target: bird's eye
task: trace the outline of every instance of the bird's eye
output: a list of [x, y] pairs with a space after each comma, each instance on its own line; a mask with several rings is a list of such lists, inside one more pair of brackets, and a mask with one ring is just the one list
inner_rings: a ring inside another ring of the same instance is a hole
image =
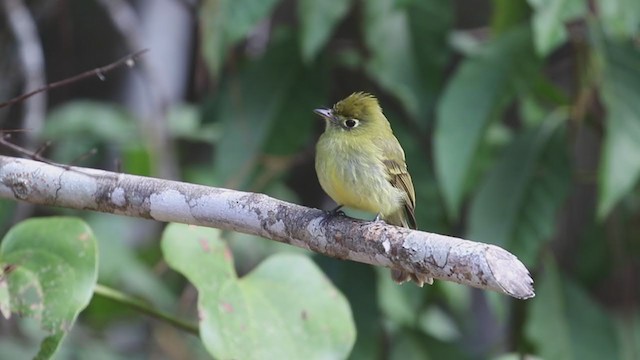
[[354, 128], [358, 126], [359, 122], [358, 120], [354, 119], [348, 119], [344, 121], [344, 126], [348, 128]]

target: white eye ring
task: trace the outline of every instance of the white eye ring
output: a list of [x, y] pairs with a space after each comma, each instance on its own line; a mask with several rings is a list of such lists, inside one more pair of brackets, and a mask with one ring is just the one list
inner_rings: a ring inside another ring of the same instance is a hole
[[358, 126], [359, 124], [359, 120], [355, 119], [348, 119], [343, 122], [344, 127], [348, 129], [354, 128]]

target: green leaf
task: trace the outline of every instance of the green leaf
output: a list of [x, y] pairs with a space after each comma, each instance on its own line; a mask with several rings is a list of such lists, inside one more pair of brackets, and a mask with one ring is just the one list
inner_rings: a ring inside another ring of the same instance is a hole
[[171, 107], [167, 117], [169, 128], [172, 136], [190, 140], [206, 142], [212, 144], [216, 142], [220, 137], [219, 129], [211, 124], [205, 125], [201, 124], [201, 118], [200, 110], [197, 106], [181, 104]]
[[607, 34], [613, 38], [630, 38], [636, 36], [640, 33], [640, 2], [633, 0], [600, 0], [596, 2], [601, 21]]
[[[149, 225], [147, 220], [100, 213], [90, 213], [85, 218], [96, 235], [100, 249], [99, 274], [99, 280], [101, 284], [108, 285], [145, 300], [157, 308], [168, 310], [172, 310], [177, 297], [171, 292], [167, 284], [162, 281], [148, 264], [144, 262], [136, 251], [131, 245], [139, 241], [140, 231]], [[87, 311], [91, 313], [94, 309], [90, 306]], [[94, 314], [101, 317], [106, 314]]]
[[[217, 115], [218, 121], [222, 122], [222, 136], [215, 151], [215, 174], [226, 187], [239, 188], [244, 185], [265, 145], [274, 123], [278, 121], [278, 116], [284, 112], [284, 107], [288, 102], [297, 79], [304, 73], [301, 61], [296, 57], [290, 55], [298, 53], [295, 38], [288, 33], [282, 33], [280, 37], [276, 38], [264, 57], [257, 62], [249, 64], [242, 72], [239, 78], [231, 79], [222, 91], [221, 106]], [[297, 120], [314, 122], [311, 117], [307, 120], [301, 119]], [[309, 116], [313, 113], [308, 108]]]
[[54, 152], [50, 157], [61, 163], [67, 163], [73, 161], [93, 148], [107, 144], [111, 146], [115, 145], [138, 146], [139, 142], [138, 137], [139, 133], [137, 128], [135, 119], [121, 107], [111, 104], [84, 100], [69, 103], [56, 108], [48, 116], [41, 138], [45, 140], [51, 140], [56, 144], [53, 148]]
[[620, 359], [630, 360], [634, 360], [640, 352], [640, 312], [637, 308], [633, 314], [622, 314], [616, 318], [616, 324], [620, 346], [620, 351], [621, 355]]
[[330, 75], [325, 62], [318, 66], [301, 68], [299, 72], [295, 74], [295, 78], [291, 86], [287, 91], [286, 99], [280, 105], [275, 114], [263, 152], [271, 155], [284, 156], [295, 155], [312, 143], [311, 134], [321, 120], [311, 110], [322, 105], [328, 93]]
[[376, 294], [376, 276], [374, 267], [366, 264], [340, 260], [323, 256], [317, 256], [315, 260], [326, 274], [330, 277], [335, 285], [347, 296], [349, 303], [358, 305], [352, 309], [357, 329], [357, 338], [352, 351], [349, 355], [349, 360], [365, 360], [382, 358], [385, 346], [380, 342], [383, 333], [378, 302]]
[[[402, 7], [398, 7], [395, 0], [372, 0], [364, 2], [364, 26], [363, 31], [370, 56], [366, 65], [366, 70], [369, 76], [398, 99], [410, 115], [416, 119], [426, 118], [435, 99], [448, 53], [446, 45], [446, 37], [452, 21], [452, 8], [449, 1], [412, 2]], [[419, 123], [427, 125], [427, 120]], [[429, 18], [428, 23], [423, 20]]]
[[210, 70], [214, 74], [218, 73], [223, 63], [228, 49], [249, 34], [252, 29], [269, 14], [280, 0], [204, 0], [199, 11], [200, 22], [202, 26], [202, 45], [204, 56]]
[[515, 26], [519, 25], [526, 19], [529, 12], [529, 7], [525, 2], [508, 0], [492, 0], [493, 8], [491, 22], [491, 28], [493, 32], [498, 34], [506, 31]]
[[450, 216], [455, 217], [463, 197], [466, 182], [480, 143], [490, 121], [497, 117], [504, 107], [511, 93], [510, 82], [520, 77], [522, 71], [530, 71], [532, 61], [537, 61], [532, 49], [530, 33], [526, 28], [518, 27], [505, 33], [487, 45], [478, 55], [464, 61], [450, 81], [438, 105], [434, 144], [434, 158], [436, 174], [442, 187], [444, 197]]
[[343, 295], [338, 292], [314, 264], [306, 256], [292, 255], [278, 255], [270, 257], [245, 277], [238, 279], [234, 271], [230, 253], [219, 238], [219, 230], [172, 224], [167, 227], [162, 240], [163, 252], [170, 266], [184, 274], [196, 287], [199, 293], [198, 303], [201, 335], [206, 347], [212, 356], [219, 358], [257, 359], [268, 358], [346, 358], [355, 340], [355, 331], [350, 309]]
[[300, 0], [298, 3], [298, 17], [300, 21], [300, 36], [302, 56], [305, 61], [309, 62], [313, 60], [320, 49], [324, 46], [335, 27], [344, 17], [347, 13], [351, 5], [352, 0], [325, 0], [321, 1], [311, 0]]
[[565, 27], [565, 23], [575, 19], [586, 15], [587, 11], [587, 2], [584, 0], [528, 0], [529, 4], [534, 8], [534, 14], [532, 24], [534, 35], [534, 40], [537, 53], [542, 56], [546, 56], [557, 47], [566, 41], [568, 36]]
[[[553, 198], [566, 192], [566, 175], [564, 171], [559, 174], [554, 173], [557, 167], [551, 158], [543, 165], [542, 160], [545, 154], [545, 148], [550, 148], [547, 152], [560, 151], [556, 156], [562, 157], [562, 142], [558, 145], [550, 146], [550, 141], [561, 119], [552, 117], [537, 128], [523, 132], [505, 149], [502, 157], [484, 180], [471, 206], [469, 218], [469, 230], [468, 237], [477, 241], [492, 243], [511, 250], [515, 247], [522, 249], [533, 248], [525, 253], [529, 261], [533, 259], [542, 240], [546, 240], [553, 229], [554, 214], [563, 198]], [[516, 239], [528, 242], [524, 244], [515, 243]], [[549, 211], [545, 214], [538, 214], [537, 211]], [[546, 155], [553, 158], [554, 153]], [[559, 163], [566, 164], [566, 160]]]
[[52, 217], [27, 220], [13, 227], [5, 236], [0, 247], [0, 266], [6, 271], [0, 278], [0, 282], [6, 282], [8, 290], [11, 311], [39, 320], [43, 329], [51, 334], [42, 342], [40, 352], [35, 358], [48, 359], [55, 353], [64, 337], [72, 327], [79, 312], [87, 306], [92, 296], [97, 279], [97, 259], [96, 240], [88, 226], [78, 218]]
[[464, 353], [464, 348], [454, 343], [444, 342], [414, 330], [403, 328], [395, 334], [394, 338], [390, 342], [390, 350], [389, 359], [395, 360], [414, 359], [458, 359], [463, 360], [472, 358], [469, 355]]
[[131, 140], [137, 133], [135, 120], [124, 108], [108, 103], [82, 100], [72, 102], [58, 107], [51, 112], [47, 119], [42, 136], [44, 138], [63, 139], [75, 136], [86, 136], [104, 141], [123, 143]]
[[378, 267], [376, 268], [377, 276], [377, 297], [380, 308], [386, 318], [394, 322], [395, 324], [410, 327], [415, 327], [418, 322], [418, 315], [423, 304], [425, 297], [428, 292], [421, 288], [416, 286], [407, 286], [411, 284], [400, 286], [392, 280], [389, 269]]
[[640, 50], [631, 41], [623, 43], [610, 43], [601, 41], [596, 48], [604, 61], [604, 66], [601, 91], [602, 98], [607, 111], [606, 134], [603, 153], [599, 171], [599, 201], [598, 214], [600, 218], [605, 217], [624, 196], [632, 191], [640, 175], [640, 100]]
[[544, 359], [617, 359], [619, 350], [616, 340], [615, 329], [610, 316], [581, 289], [575, 284], [561, 277], [555, 264], [551, 259], [546, 259], [544, 276], [539, 277], [536, 295], [534, 299], [530, 300], [531, 306], [528, 321], [525, 326], [525, 335], [538, 347], [538, 354]]
[[430, 359], [429, 352], [429, 347], [425, 344], [423, 335], [407, 330], [399, 333], [396, 337], [396, 341], [392, 342], [393, 346], [389, 355], [389, 359], [393, 360], [416, 359]]
[[571, 167], [567, 150], [566, 135], [565, 131], [557, 131], [546, 145], [538, 160], [535, 171], [528, 184], [515, 221], [511, 243], [506, 247], [512, 252], [517, 255], [525, 265], [532, 266], [536, 264], [541, 246], [553, 236], [556, 226], [558, 212], [566, 200], [569, 193], [571, 182]]
[[434, 338], [444, 342], [451, 342], [460, 338], [461, 334], [459, 329], [452, 316], [436, 306], [430, 306], [420, 314], [419, 324], [420, 328], [425, 334], [429, 334]]

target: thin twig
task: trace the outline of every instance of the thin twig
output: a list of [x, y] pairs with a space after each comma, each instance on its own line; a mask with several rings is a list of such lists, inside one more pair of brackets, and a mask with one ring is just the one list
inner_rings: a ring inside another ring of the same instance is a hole
[[95, 294], [114, 301], [128, 306], [154, 318], [164, 321], [176, 327], [186, 331], [196, 336], [199, 336], [199, 330], [197, 325], [174, 317], [170, 314], [161, 311], [153, 307], [147, 303], [115, 289], [99, 284], [97, 284], [94, 289]]
[[[46, 82], [44, 55], [36, 24], [27, 7], [22, 0], [2, 0], [5, 9], [7, 21], [15, 39], [17, 44], [18, 54], [20, 60], [24, 81], [24, 91], [36, 88], [43, 87]], [[22, 126], [33, 130], [39, 132], [43, 125], [46, 112], [47, 100], [46, 96], [40, 96], [25, 102], [24, 106]], [[33, 145], [34, 138], [28, 133], [25, 139], [27, 145]]]
[[39, 161], [50, 164], [55, 164], [40, 156], [39, 151], [33, 152], [26, 149], [18, 145], [12, 143], [7, 140], [11, 138], [11, 134], [5, 134], [3, 129], [0, 133], [0, 144], [6, 147], [23, 156]]
[[0, 104], [0, 108], [2, 108], [10, 106], [20, 102], [32, 96], [45, 91], [49, 91], [56, 88], [68, 85], [75, 82], [91, 77], [96, 76], [101, 80], [105, 79], [105, 74], [121, 66], [125, 65], [133, 68], [138, 57], [149, 51], [148, 49], [142, 49], [126, 56], [116, 61], [105, 66], [93, 69], [63, 80], [45, 85], [37, 89], [11, 99]]

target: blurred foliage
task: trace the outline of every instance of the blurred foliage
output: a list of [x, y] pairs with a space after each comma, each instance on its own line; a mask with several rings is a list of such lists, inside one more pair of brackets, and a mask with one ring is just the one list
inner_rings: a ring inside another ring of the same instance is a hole
[[79, 312], [87, 306], [91, 298], [97, 279], [97, 244], [91, 229], [81, 220], [73, 218], [51, 217], [23, 221], [6, 234], [0, 246], [0, 266], [3, 270], [0, 274], [0, 309], [6, 318], [12, 313], [37, 319], [48, 334], [42, 342], [40, 350], [36, 358], [48, 359], [54, 354], [65, 336], [71, 329]]
[[[148, 125], [166, 120], [170, 142], [175, 142], [181, 178], [186, 181], [258, 192], [327, 210], [333, 206], [318, 186], [313, 167], [313, 145], [323, 126], [310, 110], [330, 104], [356, 90], [377, 94], [404, 148], [417, 193], [417, 218], [420, 229], [496, 244], [516, 254], [532, 270], [538, 296], [525, 302], [441, 281], [422, 289], [409, 285], [395, 286], [383, 269], [316, 256], [252, 236], [171, 225], [164, 232], [151, 221], [66, 210], [22, 207], [3, 199], [0, 203], [0, 223], [7, 233], [1, 246], [0, 263], [21, 262], [17, 245], [55, 262], [79, 258], [63, 244], [80, 228], [95, 232], [100, 258], [98, 280], [177, 318], [199, 320], [200, 339], [138, 313], [115, 301], [95, 295], [69, 332], [54, 325], [62, 321], [70, 325], [87, 302], [87, 267], [82, 278], [43, 273], [35, 268], [15, 276], [30, 284], [41, 284], [40, 275], [82, 294], [62, 313], [45, 298], [31, 298], [50, 312], [40, 320], [56, 344], [65, 336], [56, 358], [191, 358], [223, 358], [482, 359], [512, 359], [524, 355], [546, 359], [640, 359], [640, 61], [640, 2], [633, 0], [487, 0], [478, 2], [439, 0], [204, 0], [197, 2], [182, 1], [182, 12], [192, 10], [194, 50], [182, 71], [188, 86], [180, 101], [157, 105], [162, 116], [146, 122], [138, 112], [112, 100], [131, 86], [122, 81], [76, 84], [52, 91], [44, 130], [35, 137], [53, 143], [44, 152], [53, 161], [154, 176], [158, 173]], [[39, 25], [51, 81], [101, 65], [121, 55], [126, 43], [107, 21], [109, 15], [96, 2], [32, 2], [28, 3]], [[17, 357], [34, 356], [43, 337], [29, 321], [12, 319], [0, 328], [0, 353]], [[5, 20], [0, 20], [0, 93], [4, 98], [21, 93], [17, 45]], [[0, 310], [15, 309], [15, 286], [4, 272], [0, 276]], [[47, 218], [46, 232], [33, 219], [8, 228], [24, 217], [64, 213], [82, 217], [87, 224], [67, 218]], [[20, 127], [21, 104], [0, 111], [3, 128]], [[153, 88], [152, 76], [130, 70], [121, 71]], [[247, 323], [224, 318], [231, 305]], [[220, 251], [207, 257], [193, 249], [204, 245]], [[18, 234], [32, 227], [36, 235], [25, 239]]]

